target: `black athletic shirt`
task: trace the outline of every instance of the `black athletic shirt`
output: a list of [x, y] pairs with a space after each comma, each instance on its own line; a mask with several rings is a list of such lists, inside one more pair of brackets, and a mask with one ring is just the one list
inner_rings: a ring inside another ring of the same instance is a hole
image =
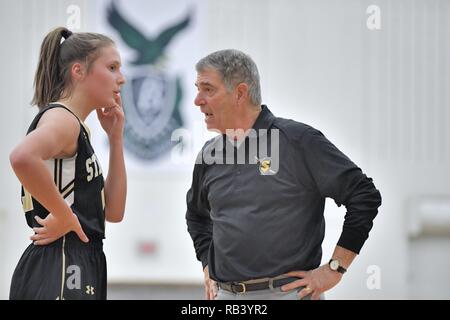
[[[338, 245], [358, 253], [366, 240], [381, 201], [380, 194], [370, 179], [347, 157], [340, 151], [319, 131], [303, 123], [275, 117], [265, 105], [252, 128], [258, 131], [257, 137], [248, 136], [240, 146], [228, 149], [230, 142], [223, 135], [209, 141], [203, 148], [200, 161], [195, 164], [192, 185], [187, 194], [187, 211], [186, 215], [188, 230], [193, 240], [197, 256], [204, 266], [208, 264], [211, 278], [222, 282], [247, 280], [280, 275], [289, 271], [314, 269], [320, 265], [322, 253], [321, 247], [325, 232], [324, 208], [326, 196], [334, 199], [337, 205], [346, 205], [347, 212]], [[230, 152], [245, 148], [246, 160], [253, 160], [255, 155], [250, 154], [249, 141], [256, 138], [263, 142], [266, 138], [271, 151], [275, 132], [278, 132], [279, 150], [278, 164], [274, 162], [275, 158], [271, 153], [266, 160], [258, 148], [258, 163], [224, 164], [212, 163], [205, 156], [220, 153], [223, 148], [226, 159]]]
[[[89, 129], [74, 115], [80, 123], [80, 130], [76, 155], [71, 158], [55, 159], [48, 159], [45, 162], [53, 177], [55, 184], [66, 202], [77, 216], [84, 231], [90, 240], [101, 240], [104, 238], [105, 222], [105, 213], [104, 180], [100, 164], [91, 145]], [[22, 203], [28, 225], [32, 228], [40, 226], [34, 218], [36, 215], [43, 219], [48, 215], [49, 211], [28, 193], [22, 186], [21, 194]], [[40, 110], [32, 122], [28, 130], [27, 134], [33, 131], [37, 126], [40, 119], [45, 112], [53, 108], [62, 108], [73, 114], [69, 109], [59, 104], [49, 104], [48, 106]], [[72, 231], [71, 236], [76, 235]]]

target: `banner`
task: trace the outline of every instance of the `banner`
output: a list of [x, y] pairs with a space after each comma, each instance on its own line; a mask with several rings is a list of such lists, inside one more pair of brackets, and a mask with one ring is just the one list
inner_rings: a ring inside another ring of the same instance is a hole
[[[196, 76], [195, 63], [202, 57], [203, 37], [201, 22], [203, 1], [192, 0], [152, 1], [123, 1], [103, 0], [97, 2], [96, 17], [97, 31], [108, 35], [115, 41], [122, 58], [122, 71], [127, 81], [121, 92], [126, 121], [124, 135], [124, 145], [128, 172], [161, 172], [184, 170], [191, 170], [194, 159], [208, 135], [201, 120], [200, 114], [193, 102], [197, 91], [194, 85]], [[100, 159], [108, 159], [108, 143], [97, 121], [91, 121], [94, 133], [93, 137], [96, 151]]]

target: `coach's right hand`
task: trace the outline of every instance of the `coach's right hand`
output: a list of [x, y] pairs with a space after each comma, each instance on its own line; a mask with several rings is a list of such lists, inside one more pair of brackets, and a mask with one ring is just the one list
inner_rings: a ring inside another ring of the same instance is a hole
[[206, 266], [203, 271], [204, 271], [205, 295], [205, 299], [208, 300], [214, 300], [217, 295], [217, 284], [215, 280], [210, 279], [209, 275], [209, 271], [208, 266]]

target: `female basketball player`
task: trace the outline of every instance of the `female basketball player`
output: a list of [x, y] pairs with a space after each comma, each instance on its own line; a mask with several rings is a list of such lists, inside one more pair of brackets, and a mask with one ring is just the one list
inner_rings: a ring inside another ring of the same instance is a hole
[[[14, 271], [10, 291], [10, 299], [106, 299], [106, 262], [102, 246], [106, 221], [119, 222], [123, 219], [126, 195], [126, 175], [123, 153], [124, 114], [121, 106], [120, 89], [125, 80], [120, 70], [120, 56], [112, 40], [104, 35], [93, 33], [73, 33], [61, 27], [50, 32], [43, 41], [35, 79], [35, 91], [32, 103], [39, 107], [39, 112], [31, 124], [25, 138], [10, 154], [11, 165], [22, 185], [22, 202], [28, 224], [35, 232], [31, 239], [33, 243], [28, 246]], [[90, 133], [84, 122], [87, 116], [95, 109], [101, 125], [107, 134], [110, 146], [109, 169], [106, 180], [90, 142]]]

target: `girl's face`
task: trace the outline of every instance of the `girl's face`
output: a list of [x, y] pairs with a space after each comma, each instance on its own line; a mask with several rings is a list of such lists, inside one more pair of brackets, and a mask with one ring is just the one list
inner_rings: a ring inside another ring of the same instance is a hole
[[100, 49], [100, 54], [90, 67], [89, 71], [84, 79], [82, 84], [84, 93], [95, 107], [111, 107], [116, 105], [116, 101], [115, 97], [120, 93], [121, 86], [125, 83], [125, 79], [120, 69], [121, 65], [121, 61], [120, 56], [115, 46], [111, 45]]

